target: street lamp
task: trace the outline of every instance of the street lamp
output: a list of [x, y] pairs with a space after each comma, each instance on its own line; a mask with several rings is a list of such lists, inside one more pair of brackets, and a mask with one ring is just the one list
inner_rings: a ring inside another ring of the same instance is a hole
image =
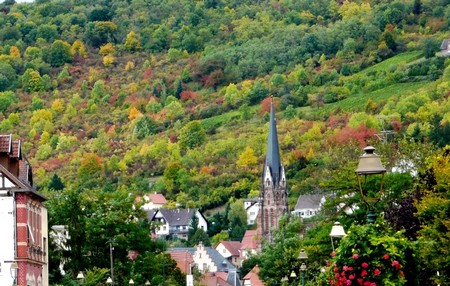
[[[302, 283], [302, 286], [305, 286], [305, 273], [307, 268], [305, 263], [303, 262], [302, 263], [300, 267]], [[300, 253], [299, 254], [298, 259], [301, 261], [304, 261], [308, 259], [307, 253], [306, 253], [304, 249], [301, 249]]]
[[76, 278], [81, 282], [79, 283], [83, 283], [85, 281], [83, 281], [85, 277], [82, 271], [80, 271], [77, 276]]
[[335, 222], [332, 228], [330, 233], [330, 237], [332, 244], [333, 251], [335, 251], [334, 245], [333, 238], [341, 238], [346, 236], [346, 234], [343, 227], [339, 222]]
[[[373, 152], [376, 150], [373, 146], [368, 146], [364, 149], [365, 153], [360, 156], [358, 167], [355, 172], [357, 176], [360, 190], [362, 198], [367, 205], [369, 210], [367, 217], [367, 223], [374, 223], [376, 216], [374, 209], [381, 197], [383, 187], [384, 175], [386, 171], [385, 167], [382, 165], [381, 161], [380, 156]], [[377, 175], [381, 176], [380, 188], [379, 191], [375, 191], [369, 192], [363, 188], [363, 184], [367, 184], [368, 176]]]
[[150, 285], [152, 284], [148, 281], [150, 280], [147, 280], [144, 285]]
[[13, 261], [12, 260], [10, 267], [11, 276], [13, 279], [13, 285], [14, 285], [18, 284], [16, 282], [17, 276], [17, 272], [19, 268], [17, 262]]
[[129, 285], [134, 285], [135, 284], [133, 280], [134, 279], [130, 279], [129, 281]]
[[108, 240], [107, 243], [109, 243], [110, 257], [110, 272], [111, 276], [107, 278], [111, 280], [110, 284], [114, 284], [114, 273], [113, 256], [113, 251], [114, 249], [113, 244], [113, 240], [112, 238]]
[[107, 284], [111, 284], [112, 286], [113, 282], [113, 281], [111, 277], [108, 277], [106, 281]]

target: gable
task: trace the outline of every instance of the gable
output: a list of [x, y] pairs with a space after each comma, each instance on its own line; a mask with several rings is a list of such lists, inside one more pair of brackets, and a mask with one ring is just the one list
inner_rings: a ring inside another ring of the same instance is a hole
[[0, 190], [9, 190], [14, 188], [18, 188], [23, 189], [27, 188], [19, 179], [7, 170], [4, 166], [0, 165]]

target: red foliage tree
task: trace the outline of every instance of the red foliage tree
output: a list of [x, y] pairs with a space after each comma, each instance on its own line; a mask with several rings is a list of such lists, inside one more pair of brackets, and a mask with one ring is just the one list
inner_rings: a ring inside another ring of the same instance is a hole
[[276, 99], [272, 96], [270, 96], [266, 98], [261, 102], [261, 108], [259, 112], [260, 115], [264, 115], [266, 113], [270, 112], [270, 110], [272, 99], [274, 102], [274, 106], [276, 111], [278, 108], [279, 104], [278, 100], [274, 100]]
[[341, 130], [336, 134], [328, 139], [331, 144], [341, 145], [345, 145], [353, 141], [357, 142], [359, 146], [363, 147], [367, 146], [367, 143], [369, 139], [373, 138], [376, 133], [377, 132], [375, 128], [369, 128], [362, 124], [358, 128], [346, 127]]

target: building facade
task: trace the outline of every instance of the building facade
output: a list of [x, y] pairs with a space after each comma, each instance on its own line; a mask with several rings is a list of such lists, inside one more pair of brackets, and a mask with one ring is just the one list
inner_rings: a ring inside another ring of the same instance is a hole
[[48, 286], [48, 247], [47, 210], [43, 205], [45, 198], [33, 188], [32, 172], [31, 167], [21, 153], [21, 141], [12, 139], [12, 135], [0, 135], [0, 218], [2, 229], [0, 249], [0, 285], [37, 286]]
[[274, 102], [272, 101], [270, 111], [269, 134], [268, 133], [267, 152], [262, 177], [260, 196], [260, 203], [259, 222], [258, 226], [262, 235], [266, 239], [271, 239], [273, 230], [279, 228], [279, 221], [282, 216], [288, 213], [288, 208], [287, 185], [284, 168], [281, 164], [276, 123]]

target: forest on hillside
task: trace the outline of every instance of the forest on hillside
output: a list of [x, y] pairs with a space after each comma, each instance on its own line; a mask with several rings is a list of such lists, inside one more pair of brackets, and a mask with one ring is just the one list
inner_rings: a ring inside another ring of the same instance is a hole
[[[422, 250], [420, 281], [445, 283], [450, 275], [445, 269], [450, 261], [442, 252], [449, 247], [444, 237], [450, 230], [438, 217], [447, 222], [448, 179], [445, 175], [448, 167], [448, 150], [445, 146], [450, 142], [450, 70], [448, 57], [440, 52], [441, 43], [449, 37], [450, 2], [446, 0], [388, 0], [366, 1], [306, 0], [253, 1], [215, 0], [194, 1], [126, 0], [37, 0], [32, 3], [17, 3], [7, 0], [0, 4], [0, 132], [22, 140], [24, 153], [32, 165], [38, 190], [48, 195], [50, 224], [69, 224], [72, 235], [72, 251], [71, 255], [70, 272], [75, 275], [81, 268], [108, 267], [108, 257], [86, 258], [85, 254], [105, 250], [105, 241], [114, 236], [123, 244], [116, 250], [123, 255], [131, 247], [156, 250], [144, 259], [165, 259], [155, 255], [164, 247], [155, 242], [140, 242], [138, 233], [149, 225], [130, 226], [127, 219], [133, 198], [149, 192], [161, 192], [168, 198], [170, 207], [200, 208], [215, 223], [208, 236], [223, 237], [222, 230], [230, 229], [230, 238], [240, 239], [247, 226], [237, 206], [244, 199], [258, 197], [268, 129], [268, 112], [272, 95], [275, 101], [282, 163], [286, 168], [289, 187], [289, 206], [293, 208], [300, 194], [319, 192], [335, 195], [320, 218], [312, 222], [319, 234], [304, 242], [315, 255], [316, 269], [331, 249], [324, 231], [338, 217], [346, 227], [364, 219], [364, 207], [358, 196], [348, 197], [358, 188], [354, 172], [363, 147], [369, 144], [375, 146], [389, 172], [385, 185], [389, 187], [377, 209], [385, 213], [390, 227], [404, 231], [411, 241], [435, 241], [438, 247]], [[336, 211], [337, 204], [361, 204], [360, 210], [351, 215]], [[129, 273], [129, 265], [124, 262], [120, 271]], [[143, 217], [144, 213], [134, 210], [132, 216]], [[403, 203], [410, 207], [411, 213], [403, 212]], [[416, 219], [405, 224], [406, 214]], [[118, 213], [105, 217], [114, 207]], [[96, 224], [99, 217], [105, 219], [104, 224]], [[84, 237], [89, 237], [92, 244], [86, 245]], [[441, 277], [435, 278], [435, 270], [440, 270]], [[61, 280], [55, 273], [54, 282]]]

